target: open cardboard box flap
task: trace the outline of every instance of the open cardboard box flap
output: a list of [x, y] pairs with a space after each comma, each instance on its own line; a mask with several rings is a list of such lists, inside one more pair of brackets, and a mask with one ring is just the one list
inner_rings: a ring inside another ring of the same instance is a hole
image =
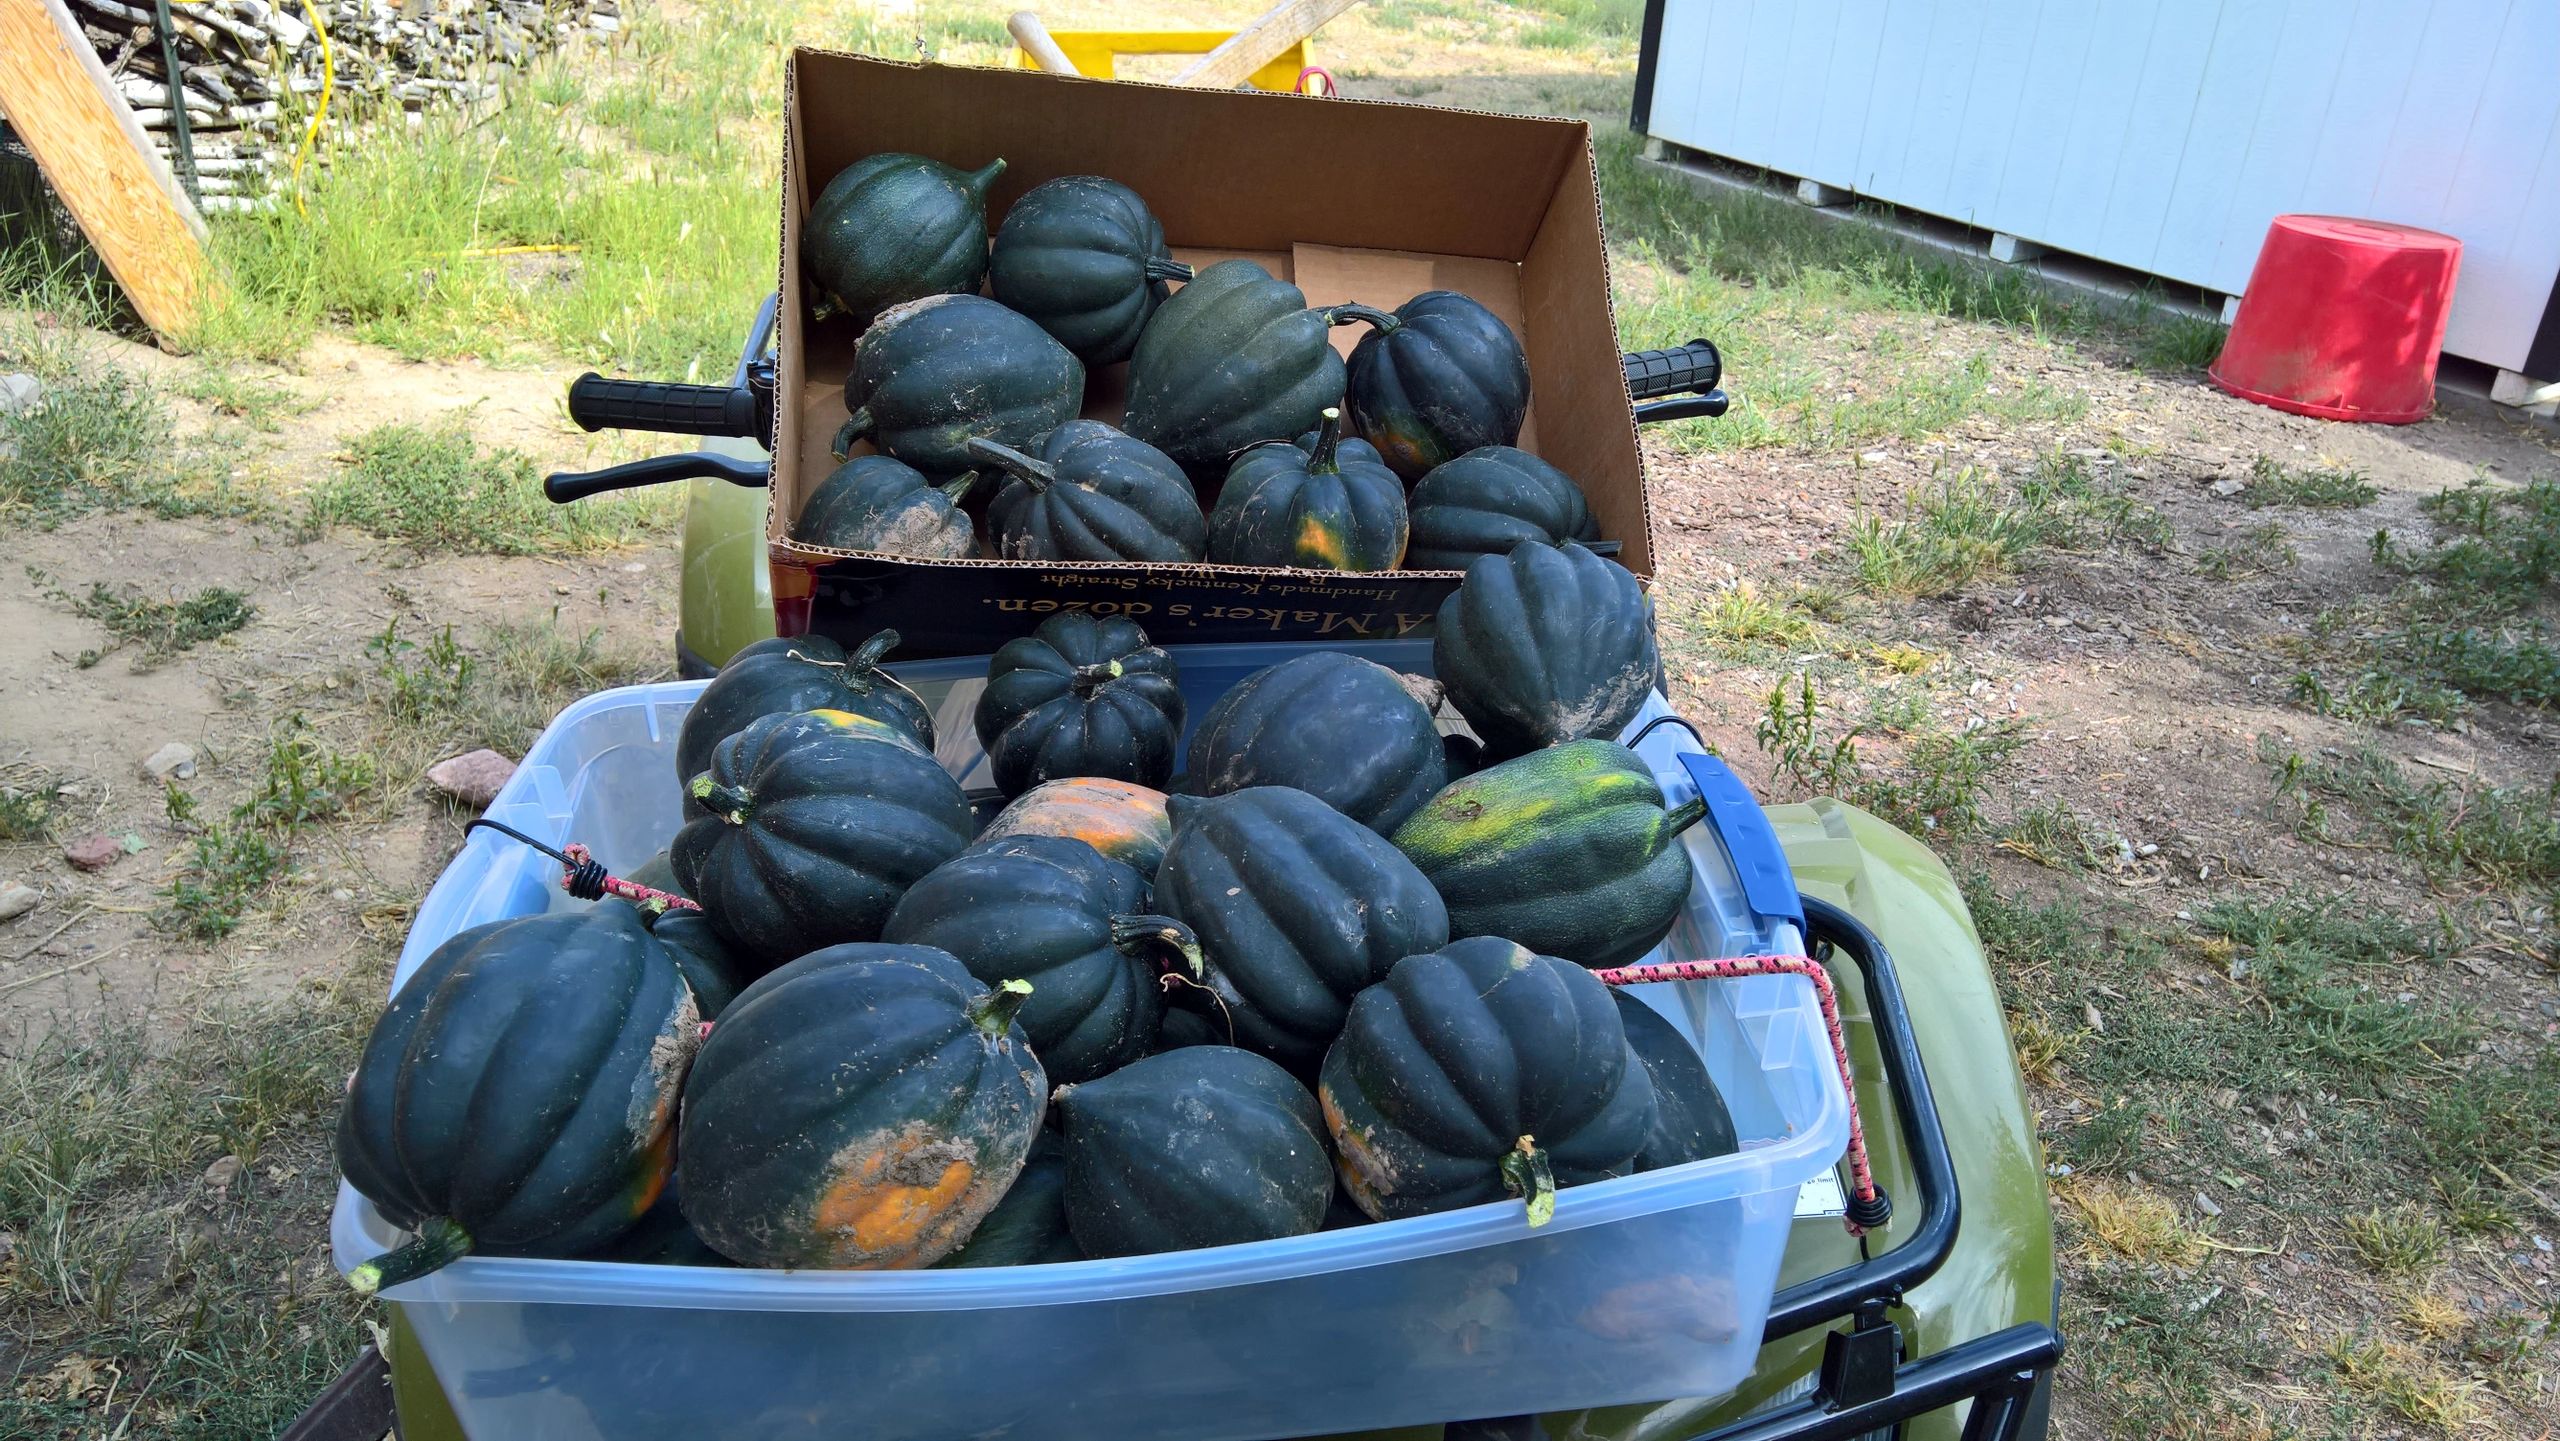
[[[1612, 316], [1588, 127], [1581, 122], [1248, 91], [1215, 92], [1020, 71], [909, 64], [801, 48], [790, 59], [783, 189], [779, 399], [769, 530], [779, 619], [786, 634], [814, 630], [850, 641], [894, 625], [908, 655], [988, 652], [1049, 610], [1091, 608], [1133, 615], [1162, 641], [1387, 637], [1427, 627], [1456, 573], [1413, 570], [1363, 574], [1227, 566], [917, 560], [801, 546], [788, 533], [805, 496], [834, 466], [828, 443], [846, 415], [841, 388], [858, 332], [849, 320], [812, 321], [800, 261], [800, 225], [811, 199], [839, 169], [869, 154], [903, 150], [973, 170], [1000, 156], [1007, 166], [990, 199], [990, 225], [1029, 187], [1066, 174], [1103, 174], [1134, 188], [1161, 220], [1177, 257], [1197, 266], [1240, 254], [1300, 286], [1312, 306], [1353, 300], [1388, 309], [1428, 289], [1460, 290], [1488, 306], [1520, 335], [1532, 374], [1532, 403], [1521, 443], [1576, 478], [1624, 565], [1651, 574], [1650, 516]], [[1089, 374], [1085, 415], [1117, 422], [1127, 387], [1125, 364]], [[1366, 330], [1351, 324], [1333, 335], [1346, 354]]]

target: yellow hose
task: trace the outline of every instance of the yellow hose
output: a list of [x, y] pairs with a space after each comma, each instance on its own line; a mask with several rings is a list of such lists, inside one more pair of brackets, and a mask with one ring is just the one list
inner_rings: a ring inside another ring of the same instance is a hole
[[333, 56], [327, 30], [312, 0], [302, 0], [302, 7], [319, 41], [322, 64], [322, 86], [317, 105], [295, 153], [291, 169], [294, 186], [294, 201], [298, 214], [307, 220], [308, 212], [301, 185], [302, 172], [325, 120], [334, 82]]

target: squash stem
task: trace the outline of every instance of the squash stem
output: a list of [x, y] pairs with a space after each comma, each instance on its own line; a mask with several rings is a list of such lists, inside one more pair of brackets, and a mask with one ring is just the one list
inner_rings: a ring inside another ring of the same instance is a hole
[[848, 459], [853, 445], [870, 435], [874, 428], [874, 422], [867, 408], [854, 410], [846, 423], [838, 429], [831, 443], [831, 454], [840, 463]]
[[1324, 312], [1328, 325], [1338, 325], [1351, 322], [1361, 322], [1371, 325], [1381, 335], [1392, 334], [1406, 323], [1396, 314], [1358, 303], [1346, 303], [1330, 307]]
[[994, 182], [1006, 170], [1006, 162], [1001, 158], [997, 158], [984, 167], [968, 176], [965, 183], [967, 188], [982, 201]]
[[752, 807], [753, 795], [747, 788], [717, 783], [708, 771], [693, 778], [688, 789], [694, 800], [708, 812], [734, 825], [742, 825]]
[[1341, 436], [1341, 413], [1339, 407], [1328, 407], [1322, 412], [1315, 446], [1310, 454], [1307, 468], [1310, 474], [1326, 474], [1339, 472], [1336, 456]]
[[1195, 983], [1205, 977], [1205, 960], [1195, 933], [1185, 924], [1171, 917], [1157, 914], [1131, 914], [1111, 917], [1110, 930], [1114, 946], [1128, 956], [1139, 957], [1147, 947], [1165, 947], [1176, 953], [1180, 959], [1171, 969], [1186, 973]]
[[1159, 256], [1148, 256], [1143, 263], [1144, 274], [1151, 281], [1178, 282], [1188, 283], [1194, 276], [1193, 267], [1178, 261]]
[[884, 658], [901, 643], [902, 637], [895, 628], [884, 628], [869, 637], [848, 657], [840, 676], [841, 681], [856, 694], [868, 695], [881, 675], [879, 667]]
[[348, 1273], [347, 1281], [358, 1294], [369, 1296], [430, 1273], [468, 1255], [473, 1247], [472, 1238], [459, 1224], [445, 1217], [430, 1217], [421, 1223], [413, 1239], [358, 1266]]
[[1701, 820], [1706, 812], [1706, 803], [1703, 797], [1695, 797], [1666, 812], [1665, 829], [1660, 833], [1666, 838], [1676, 836]]
[[971, 469], [937, 488], [949, 504], [958, 507], [980, 477], [980, 472]]
[[1019, 978], [1004, 981], [970, 1003], [967, 1014], [983, 1033], [994, 1038], [1004, 1037], [1034, 990], [1031, 983]]
[[963, 448], [974, 458], [990, 463], [1021, 479], [1036, 492], [1057, 481], [1057, 472], [1053, 466], [993, 440], [982, 437], [970, 437]]
[[1122, 676], [1125, 670], [1117, 659], [1096, 664], [1080, 666], [1075, 669], [1071, 682], [1071, 692], [1076, 699], [1088, 699], [1105, 684]]
[[1503, 1156], [1500, 1166], [1506, 1189], [1525, 1198], [1529, 1224], [1534, 1228], [1551, 1221], [1555, 1210], [1556, 1188], [1547, 1152], [1535, 1145], [1533, 1136], [1524, 1134], [1517, 1139], [1514, 1149]]

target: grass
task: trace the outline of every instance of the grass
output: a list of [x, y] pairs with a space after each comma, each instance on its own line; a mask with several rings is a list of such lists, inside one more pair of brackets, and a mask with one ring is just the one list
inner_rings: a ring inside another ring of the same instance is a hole
[[[233, 485], [229, 466], [205, 437], [182, 437], [166, 399], [151, 381], [105, 358], [77, 325], [43, 325], [22, 317], [0, 318], [0, 370], [32, 373], [43, 387], [38, 402], [23, 410], [0, 412], [0, 518], [47, 529], [93, 511], [132, 508], [163, 516], [246, 513], [254, 507]], [[83, 311], [73, 320], [104, 319], [103, 312]]]
[[593, 554], [638, 543], [664, 522], [670, 502], [662, 492], [648, 491], [598, 497], [561, 507], [544, 498], [535, 464], [519, 451], [481, 448], [462, 419], [454, 418], [429, 426], [402, 423], [378, 427], [350, 439], [342, 470], [307, 494], [307, 518], [312, 529], [341, 524], [424, 551], [519, 555], [543, 553]]
[[665, 668], [656, 661], [606, 649], [600, 629], [575, 634], [563, 628], [557, 611], [544, 621], [492, 626], [467, 649], [448, 627], [416, 642], [401, 635], [396, 617], [366, 647], [371, 669], [361, 682], [370, 716], [373, 749], [391, 776], [409, 785], [437, 758], [484, 746], [516, 757], [566, 703], [595, 690], [661, 678]]
[[1909, 830], [1958, 837], [1973, 835], [1985, 827], [1982, 805], [1991, 782], [2025, 738], [2010, 722], [1971, 722], [1953, 729], [1940, 724], [1921, 701], [1911, 717], [1883, 725], [1905, 733], [1885, 741], [1900, 748], [1890, 764], [1878, 765], [1860, 739], [1879, 740], [1868, 727], [1885, 719], [1881, 711], [1835, 735], [1826, 734], [1824, 706], [1811, 673], [1800, 673], [1767, 693], [1754, 737], [1782, 780], [1810, 795], [1836, 797], [1864, 807]]
[[2495, 888], [2551, 893], [2560, 890], [2560, 776], [2540, 785], [2505, 787], [2450, 779], [2419, 782], [2390, 757], [2371, 749], [2336, 758], [2309, 757], [2262, 736], [2258, 751], [2274, 780], [2278, 802], [2291, 808], [2299, 831], [2315, 839], [2337, 841], [2335, 821], [2352, 819], [2383, 846], [2416, 862], [2430, 880], [2440, 886], [2467, 882]]
[[2099, 853], [2088, 822], [2066, 803], [2058, 801], [2020, 809], [2000, 832], [1998, 846], [2055, 870], [2084, 871], [2097, 865]]
[[2447, 1239], [2445, 1229], [2435, 1217], [2417, 1207], [2403, 1206], [2386, 1211], [2380, 1208], [2343, 1216], [2340, 1229], [2351, 1250], [2371, 1270], [2383, 1276], [2405, 1276], [2425, 1271], [2444, 1254]]
[[[284, 720], [270, 736], [257, 781], [222, 824], [199, 827], [185, 870], [168, 886], [161, 920], [165, 928], [207, 944], [232, 934], [290, 871], [294, 844], [307, 828], [341, 818], [381, 792], [379, 767], [370, 756], [337, 752], [311, 733], [308, 722], [298, 714]], [[165, 806], [173, 820], [194, 815], [195, 801], [173, 799], [186, 793], [171, 787]]]
[[2280, 523], [2268, 522], [2249, 528], [2230, 546], [2209, 548], [2197, 553], [2196, 566], [2200, 573], [2217, 580], [2231, 580], [2272, 575], [2291, 568], [2300, 558], [2289, 540], [2287, 530]]
[[207, 587], [184, 599], [153, 600], [131, 586], [120, 591], [96, 581], [86, 596], [74, 596], [51, 583], [50, 577], [30, 566], [27, 573], [53, 598], [79, 616], [105, 627], [111, 639], [106, 647], [81, 651], [74, 664], [85, 670], [126, 646], [139, 646], [142, 652], [135, 669], [144, 669], [205, 643], [239, 631], [256, 617], [256, 608], [243, 593], [219, 586]]
[[[378, 1005], [385, 971], [370, 954], [348, 976], [274, 1001], [199, 1006], [165, 1024], [122, 1010], [0, 1042], [0, 1226], [16, 1247], [0, 1273], [0, 1430], [14, 1436], [124, 1435], [208, 1441], [277, 1434], [364, 1344], [357, 1304], [327, 1266], [326, 1219], [336, 1181], [328, 1143], [343, 1082]], [[229, 1190], [215, 1191], [201, 1180], [209, 1163], [228, 1155], [244, 1167]]]
[[2344, 466], [2294, 466], [2261, 453], [2253, 459], [2249, 475], [2237, 497], [2250, 508], [2287, 507], [2305, 509], [2358, 509], [2373, 503], [2381, 492], [2359, 470]]
[[1768, 593], [1747, 581], [1717, 588], [1710, 599], [1685, 619], [1684, 630], [1690, 636], [1718, 654], [1737, 660], [1797, 650], [1815, 642], [1823, 629], [1817, 620], [1799, 607], [1796, 595]]
[[2171, 537], [2166, 521], [2148, 505], [2095, 479], [2084, 460], [2058, 451], [2044, 455], [2026, 478], [2013, 487], [1968, 466], [1905, 497], [1905, 514], [1891, 518], [1870, 511], [1854, 518], [1842, 542], [1856, 584], [1871, 593], [1895, 599], [1942, 598], [1980, 581], [2006, 577], [2025, 565], [2038, 551], [2128, 542], [2151, 548], [2163, 547]]

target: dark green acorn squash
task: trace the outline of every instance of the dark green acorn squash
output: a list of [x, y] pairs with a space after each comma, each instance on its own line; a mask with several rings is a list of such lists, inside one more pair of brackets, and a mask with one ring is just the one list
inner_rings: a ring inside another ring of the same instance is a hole
[[1130, 434], [1160, 448], [1204, 487], [1220, 482], [1233, 455], [1254, 442], [1289, 439], [1315, 427], [1323, 409], [1342, 400], [1346, 369], [1328, 339], [1333, 324], [1380, 314], [1362, 306], [1310, 311], [1300, 290], [1275, 278], [1251, 260], [1234, 259], [1207, 266], [1160, 307], [1139, 338], [1132, 357], [1125, 425]]
[[1147, 321], [1168, 296], [1167, 281], [1189, 281], [1191, 268], [1172, 260], [1160, 223], [1137, 194], [1126, 186], [1099, 176], [1065, 176], [1037, 185], [1012, 204], [995, 235], [988, 276], [994, 298], [1034, 320], [1091, 368], [1128, 359]]
[[1670, 1020], [1625, 989], [1612, 988], [1630, 1048], [1647, 1073], [1657, 1100], [1656, 1120], [1635, 1160], [1634, 1169], [1640, 1172], [1733, 1153], [1739, 1146], [1731, 1116], [1699, 1053]]
[[1029, 980], [1035, 988], [1018, 1021], [1053, 1082], [1070, 1083], [1099, 1076], [1146, 1054], [1153, 1044], [1164, 1007], [1158, 978], [1168, 964], [1188, 972], [1196, 970], [1196, 943], [1180, 923], [1148, 912], [1148, 886], [1136, 872], [1071, 839], [1023, 836], [950, 859], [907, 890], [882, 934], [891, 943], [928, 946], [954, 954], [981, 981]]
[[1407, 957], [1354, 1004], [1343, 1032], [1324, 1060], [1319, 1094], [1345, 1189], [1365, 1213], [1385, 1221], [1517, 1197], [1526, 1201], [1533, 1227], [1551, 1218], [1557, 1189], [1630, 1173], [1655, 1120], [1656, 1104], [1648, 1074], [1629, 1049], [1618, 1009], [1605, 986], [1577, 966], [1495, 937], [1457, 941], [1441, 951]]
[[982, 848], [1004, 838], [1019, 835], [1057, 836], [1082, 841], [1105, 856], [1133, 868], [1152, 882], [1171, 836], [1171, 825], [1166, 813], [1167, 797], [1161, 791], [1132, 783], [1097, 778], [1081, 777], [1045, 782], [1013, 800], [989, 824], [971, 849]]
[[927, 1266], [959, 1246], [1011, 1185], [1040, 1129], [1049, 1085], [1014, 1017], [1030, 991], [1018, 981], [990, 990], [947, 953], [921, 946], [854, 944], [817, 950], [763, 977], [743, 992], [706, 1039], [686, 1088], [679, 1140], [687, 1217], [706, 1242], [730, 1258], [755, 1267], [889, 1269]]
[[841, 549], [943, 559], [966, 558], [975, 552], [974, 522], [959, 504], [981, 477], [970, 471], [938, 487], [912, 467], [885, 455], [872, 454], [851, 458], [820, 482], [804, 504], [793, 534], [802, 543]]
[[630, 870], [623, 878], [636, 884], [681, 895], [680, 885], [675, 877], [668, 851], [662, 849]]
[[653, 915], [643, 912], [652, 936], [669, 951], [695, 996], [701, 1020], [716, 1020], [735, 995], [753, 976], [755, 970], [739, 960], [713, 929], [707, 917], [700, 911], [672, 907]]
[[1394, 844], [1413, 860], [1446, 902], [1453, 936], [1497, 936], [1595, 968], [1627, 964], [1661, 942], [1679, 914], [1692, 884], [1692, 867], [1679, 834], [1705, 813], [1698, 799], [1669, 811], [1648, 767], [1632, 751], [1609, 742], [1583, 739], [1534, 752], [1451, 783], [1394, 832]]
[[656, 1204], [671, 1171], [677, 1096], [700, 1037], [700, 1012], [677, 964], [631, 906], [617, 903], [466, 928], [430, 952], [375, 1025], [349, 1086], [336, 1133], [337, 1163], [351, 1185], [414, 1240], [349, 1272], [350, 1283], [366, 1294], [416, 1278], [469, 1253], [566, 1257], [602, 1248], [630, 1231]]
[[718, 936], [744, 961], [762, 971], [827, 945], [874, 940], [906, 888], [963, 849], [973, 823], [962, 788], [930, 755], [890, 733], [834, 713], [814, 712], [761, 719], [721, 745], [689, 791], [701, 813], [677, 833], [670, 855], [687, 891], [702, 904]]
[[971, 174], [910, 153], [874, 154], [840, 171], [822, 190], [801, 227], [803, 263], [842, 309], [864, 324], [892, 305], [937, 294], [970, 294], [978, 290], [987, 268], [986, 194], [1005, 166], [1001, 158]]
[[1446, 752], [1430, 713], [1396, 673], [1375, 663], [1339, 652], [1317, 650], [1248, 676], [1222, 696], [1203, 716], [1188, 749], [1188, 772], [1194, 794], [1219, 795], [1254, 786], [1288, 786], [1308, 792], [1382, 834], [1389, 834], [1446, 783]]
[[1218, 564], [1370, 571], [1393, 569], [1403, 560], [1408, 538], [1404, 484], [1359, 441], [1342, 441], [1339, 409], [1327, 406], [1311, 442], [1262, 442], [1246, 448], [1232, 462], [1209, 520], [1209, 557]]
[[1582, 490], [1561, 471], [1536, 456], [1506, 445], [1481, 447], [1437, 466], [1421, 478], [1410, 496], [1410, 537], [1405, 564], [1412, 569], [1466, 569], [1480, 556], [1507, 554], [1521, 542], [1534, 540], [1553, 545], [1598, 539], [1598, 527]]
[[1457, 292], [1434, 290], [1417, 295], [1390, 314], [1364, 314], [1374, 327], [1355, 347], [1347, 363], [1347, 402], [1359, 433], [1377, 448], [1387, 465], [1409, 484], [1448, 460], [1484, 446], [1511, 446], [1518, 438], [1530, 399], [1530, 376], [1520, 342], [1507, 325], [1479, 302]]
[[1333, 1187], [1320, 1115], [1305, 1087], [1267, 1059], [1229, 1046], [1193, 1046], [1141, 1060], [1098, 1080], [1062, 1089], [1056, 1098], [1064, 1131], [1067, 1167], [1065, 1202], [1070, 1230], [1083, 1250], [1095, 1258], [1151, 1254], [1303, 1235], [1319, 1229]]
[[709, 766], [715, 746], [760, 717], [824, 709], [864, 715], [907, 731], [926, 751], [934, 744], [932, 715], [912, 691], [881, 668], [881, 661], [901, 640], [896, 631], [882, 629], [849, 653], [832, 641], [816, 636], [766, 639], [737, 650], [685, 714], [677, 741], [677, 783], [687, 785]]
[[1068, 1229], [1064, 1204], [1065, 1164], [1063, 1143], [1054, 1130], [1043, 1129], [1035, 1141], [1023, 1168], [994, 1209], [980, 1222], [963, 1245], [933, 1264], [946, 1269], [1063, 1263], [1088, 1259]]
[[975, 709], [975, 726], [999, 789], [1014, 796], [1053, 779], [1099, 776], [1159, 788], [1172, 775], [1186, 711], [1174, 661], [1131, 620], [1067, 611], [1044, 620], [1031, 635], [1008, 642], [991, 659], [988, 681]]
[[1082, 403], [1085, 378], [1082, 363], [1035, 324], [992, 300], [973, 295], [949, 295], [908, 302], [885, 311], [859, 339], [844, 393], [851, 417], [835, 438], [834, 453], [843, 460], [857, 440], [868, 439], [881, 451], [935, 478], [949, 478], [973, 467], [968, 442], [979, 437], [1016, 447], [1029, 446], [1075, 417]]
[[1191, 927], [1206, 963], [1206, 991], [1177, 987], [1176, 1000], [1207, 1017], [1237, 1045], [1268, 1056], [1295, 1071], [1311, 1075], [1359, 991], [1380, 981], [1401, 957], [1442, 947], [1449, 937], [1448, 915], [1438, 894], [1413, 864], [1381, 836], [1302, 791], [1266, 785], [1207, 800], [1179, 795], [1168, 802], [1176, 827], [1155, 887], [1155, 907]]
[[1163, 453], [1098, 421], [1072, 420], [1049, 433], [1037, 459], [992, 439], [972, 439], [968, 452], [976, 462], [1001, 468], [1010, 475], [992, 501], [988, 515], [990, 548], [1003, 558], [1040, 561], [1199, 561], [1206, 554], [1206, 523], [1188, 477]]
[[1203, 1012], [1176, 1005], [1167, 1007], [1153, 1051], [1158, 1054], [1191, 1046], [1212, 1045], [1231, 1046], [1237, 1040], [1224, 1016], [1216, 1013], [1214, 1006]]
[[1526, 540], [1504, 555], [1482, 557], [1469, 566], [1466, 577], [1439, 609], [1433, 667], [1451, 702], [1495, 756], [1510, 756], [1581, 737], [1616, 740], [1663, 679], [1651, 604], [1630, 571], [1577, 545], [1554, 546]]

